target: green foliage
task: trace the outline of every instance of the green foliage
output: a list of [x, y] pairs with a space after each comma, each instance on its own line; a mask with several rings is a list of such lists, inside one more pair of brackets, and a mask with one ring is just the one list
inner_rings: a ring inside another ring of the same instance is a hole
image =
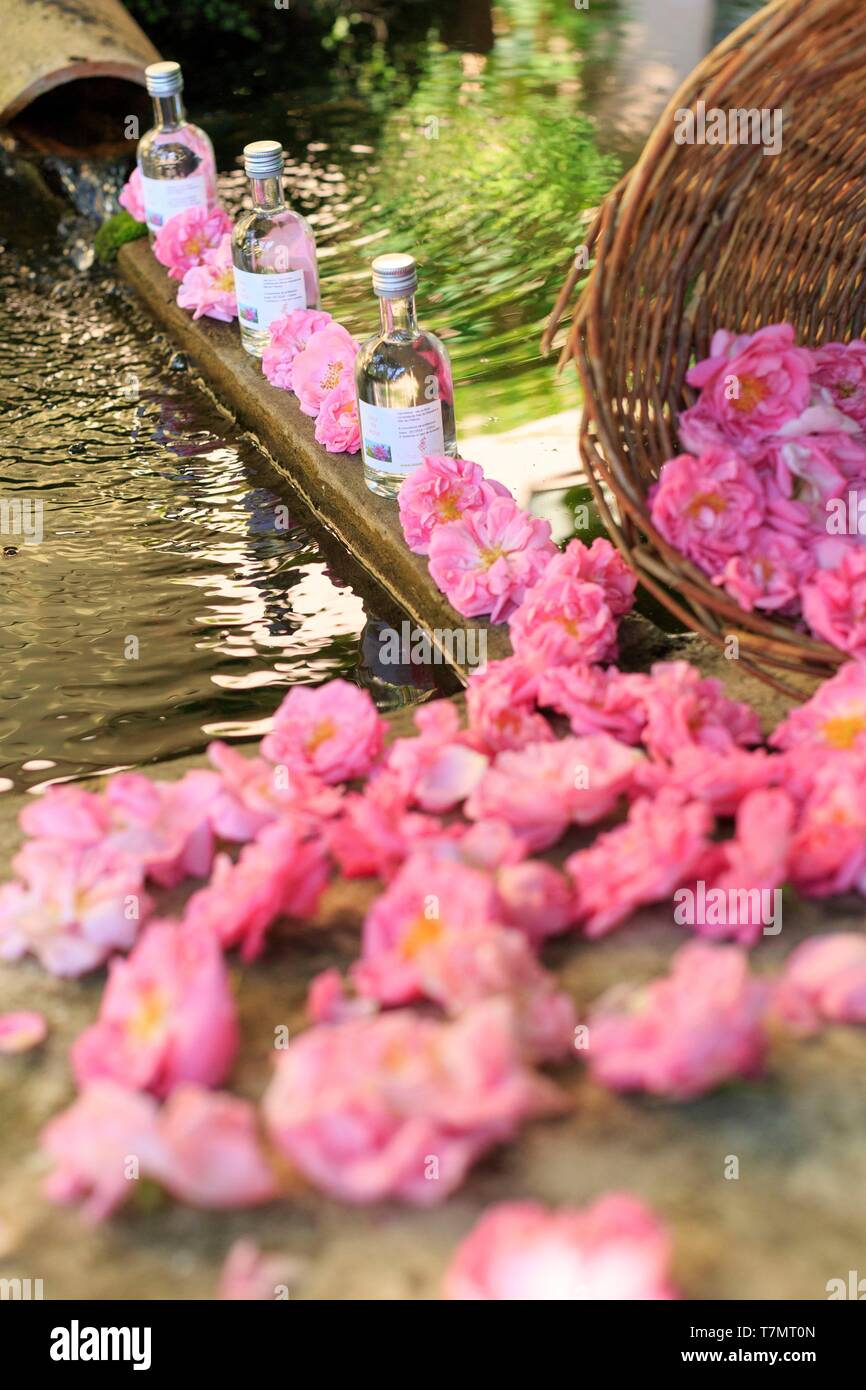
[[119, 247], [125, 243], [148, 235], [146, 225], [136, 220], [126, 210], [122, 210], [102, 224], [95, 236], [94, 243], [96, 257], [102, 264], [107, 264], [115, 260]]
[[200, 30], [211, 27], [224, 33], [237, 35], [253, 40], [262, 37], [254, 17], [262, 11], [262, 5], [254, 0], [126, 0], [126, 6], [145, 29], [169, 25], [174, 29], [182, 31]]

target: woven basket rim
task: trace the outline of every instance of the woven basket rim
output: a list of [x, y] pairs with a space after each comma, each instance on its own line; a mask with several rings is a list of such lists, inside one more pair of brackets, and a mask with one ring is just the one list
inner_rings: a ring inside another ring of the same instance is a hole
[[[718, 256], [709, 269], [699, 260], [724, 228], [733, 239], [750, 194], [762, 196], [762, 150], [745, 144], [726, 146], [716, 173], [701, 165], [701, 179], [711, 186], [699, 220], [682, 227], [672, 260], [675, 289], [670, 306], [670, 277], [665, 282], [665, 327], [640, 325], [639, 336], [645, 356], [624, 358], [634, 345], [617, 341], [628, 272], [650, 244], [656, 199], [670, 175], [689, 179], [684, 148], [673, 140], [674, 113], [703, 99], [707, 106], [740, 107], [724, 98], [741, 83], [761, 80], [760, 97], [749, 106], [789, 111], [793, 92], [820, 93], [830, 82], [866, 70], [866, 6], [851, 0], [772, 0], [713, 49], [684, 80], [667, 103], [635, 164], [593, 212], [584, 243], [594, 262], [575, 308], [558, 367], [575, 360], [583, 392], [579, 446], [582, 463], [608, 533], [648, 590], [681, 621], [720, 648], [734, 635], [747, 654], [739, 661], [781, 692], [802, 699], [802, 692], [786, 684], [776, 672], [794, 671], [820, 677], [832, 674], [850, 655], [811, 636], [791, 619], [745, 610], [662, 538], [650, 519], [646, 499], [649, 482], [665, 459], [680, 451], [674, 439], [676, 413], [694, 400], [683, 381], [688, 352], [693, 352], [708, 284], [723, 284]], [[574, 260], [544, 332], [541, 348], [546, 352], [585, 272]], [[644, 391], [640, 399], [624, 384], [639, 363]], [[741, 322], [717, 322], [714, 327], [747, 331]], [[686, 271], [700, 267], [692, 285], [686, 283]]]

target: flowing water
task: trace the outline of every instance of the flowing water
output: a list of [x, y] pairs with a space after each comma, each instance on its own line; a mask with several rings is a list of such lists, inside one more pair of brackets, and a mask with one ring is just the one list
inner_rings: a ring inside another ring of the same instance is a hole
[[377, 594], [367, 608], [347, 577], [351, 566], [328, 553], [290, 497], [276, 493], [268, 463], [191, 383], [186, 363], [122, 302], [111, 277], [85, 278], [64, 260], [44, 256], [37, 267], [9, 255], [0, 262], [3, 327], [0, 336], [0, 525], [0, 773], [4, 790], [198, 750], [211, 737], [244, 738], [259, 734], [288, 685], [344, 675], [369, 685], [383, 707], [431, 694], [434, 672], [422, 666], [390, 685], [375, 668], [373, 635], [386, 607]]
[[[212, 737], [247, 738], [260, 734], [288, 685], [345, 675], [370, 686], [383, 706], [429, 696], [436, 673], [422, 668], [384, 681], [371, 656], [378, 624], [395, 616], [301, 513], [257, 450], [194, 385], [185, 363], [130, 305], [109, 274], [91, 268], [89, 214], [109, 201], [121, 167], [97, 174], [54, 159], [45, 172], [77, 203], [47, 244], [21, 236], [20, 189], [7, 179], [0, 334], [0, 788], [27, 787], [198, 750]], [[270, 46], [236, 64], [201, 66], [181, 49], [190, 113], [214, 137], [226, 206], [238, 210], [246, 192], [237, 157], [247, 139], [280, 138], [288, 152], [288, 193], [318, 236], [325, 304], [359, 336], [372, 331], [377, 310], [369, 288], [369, 260], [383, 250], [410, 250], [421, 263], [420, 316], [446, 340], [454, 364], [460, 448], [558, 522], [556, 485], [573, 472], [578, 401], [573, 377], [558, 380], [537, 349], [543, 323], [585, 225], [580, 213], [597, 202], [635, 152], [668, 95], [722, 30], [755, 6], [699, 0], [593, 1], [587, 11], [560, 0], [510, 0], [491, 11], [483, 4], [417, 7], [408, 33], [334, 27], [324, 59]]]

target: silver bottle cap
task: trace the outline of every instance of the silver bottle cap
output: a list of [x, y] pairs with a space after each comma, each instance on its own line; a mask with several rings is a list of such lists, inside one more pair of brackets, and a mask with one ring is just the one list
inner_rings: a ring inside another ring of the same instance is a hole
[[146, 85], [148, 93], [152, 96], [169, 96], [179, 93], [183, 88], [183, 80], [180, 65], [174, 61], [165, 61], [151, 64], [145, 68]]
[[408, 254], [393, 253], [381, 255], [372, 261], [372, 289], [379, 298], [401, 298], [414, 294], [417, 288], [417, 267], [415, 259]]
[[244, 148], [244, 169], [249, 178], [262, 179], [282, 175], [284, 160], [283, 147], [276, 140], [261, 140], [247, 144]]

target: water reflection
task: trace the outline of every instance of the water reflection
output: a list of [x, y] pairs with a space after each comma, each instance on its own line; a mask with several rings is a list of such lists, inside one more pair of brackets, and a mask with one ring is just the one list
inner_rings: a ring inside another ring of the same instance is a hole
[[0, 399], [5, 421], [0, 453], [0, 489], [7, 532], [14, 499], [39, 508], [43, 535], [38, 545], [17, 534], [4, 534], [0, 619], [0, 791], [198, 750], [208, 737], [247, 738], [260, 735], [286, 687], [345, 674], [372, 685], [384, 706], [428, 696], [433, 686], [425, 669], [390, 684], [364, 669], [361, 641], [367, 619], [363, 598], [334, 570], [307, 526], [271, 488], [272, 476], [250, 443], [219, 416], [181, 371], [165, 366], [165, 353], [114, 304], [111, 281], [89, 282], [59, 261], [28, 270], [9, 254], [0, 275], [4, 304], [0, 357]]

